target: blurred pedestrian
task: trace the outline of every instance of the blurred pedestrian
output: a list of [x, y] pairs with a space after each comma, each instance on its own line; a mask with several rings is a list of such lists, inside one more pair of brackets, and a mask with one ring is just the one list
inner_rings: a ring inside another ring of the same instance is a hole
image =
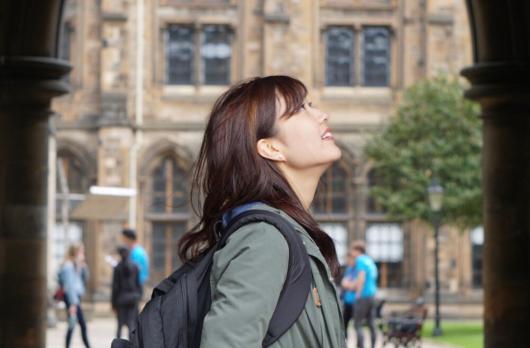
[[89, 275], [89, 272], [85, 260], [84, 248], [82, 244], [71, 244], [67, 253], [66, 258], [59, 271], [59, 281], [64, 290], [64, 300], [66, 307], [68, 322], [68, 326], [66, 336], [66, 348], [69, 348], [76, 323], [77, 321], [81, 329], [82, 340], [86, 348], [90, 348], [87, 332], [87, 327], [81, 305], [81, 298], [84, 294]]
[[349, 323], [353, 318], [355, 306], [356, 292], [355, 293], [356, 285], [356, 281], [358, 274], [357, 270], [355, 267], [355, 258], [351, 252], [348, 252], [344, 272], [341, 283], [342, 292], [343, 310], [343, 318], [345, 330], [346, 338], [348, 335], [348, 327]]
[[375, 296], [377, 292], [377, 281], [378, 273], [376, 263], [366, 253], [366, 247], [364, 241], [355, 241], [350, 248], [350, 252], [355, 259], [355, 265], [357, 273], [355, 288], [356, 290], [356, 295], [354, 317], [354, 322], [357, 338], [357, 348], [364, 348], [364, 340], [362, 324], [365, 320], [370, 331], [371, 347], [374, 348], [376, 343], [375, 309]]
[[138, 305], [142, 295], [142, 291], [138, 275], [139, 271], [137, 265], [129, 259], [129, 249], [125, 247], [118, 247], [117, 251], [121, 259], [114, 269], [113, 273], [111, 302], [113, 310], [117, 316], [117, 338], [121, 338], [121, 330], [124, 325], [128, 327], [129, 339], [131, 338], [131, 332], [136, 322], [138, 315]]
[[139, 281], [142, 288], [142, 294], [143, 292], [143, 288], [149, 276], [149, 261], [148, 256], [145, 250], [137, 241], [137, 235], [135, 229], [126, 228], [122, 230], [122, 238], [125, 245], [130, 251], [130, 259], [138, 266], [139, 272]]

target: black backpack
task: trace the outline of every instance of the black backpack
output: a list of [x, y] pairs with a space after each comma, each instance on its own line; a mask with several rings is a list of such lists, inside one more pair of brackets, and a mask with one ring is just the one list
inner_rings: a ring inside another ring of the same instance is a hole
[[312, 277], [309, 262], [309, 258], [301, 238], [291, 224], [278, 214], [270, 211], [251, 209], [240, 214], [233, 218], [220, 234], [220, 241], [196, 262], [185, 264], [158, 285], [153, 291], [151, 299], [145, 306], [138, 319], [137, 325], [132, 334], [131, 342], [121, 339], [114, 339], [111, 348], [195, 348], [200, 346], [203, 321], [211, 306], [210, 272], [214, 253], [223, 247], [231, 234], [246, 224], [257, 222], [265, 222], [274, 226], [282, 233], [289, 246], [289, 263], [286, 279], [275, 310], [271, 319], [266, 336], [263, 341], [263, 347], [269, 347], [292, 326], [304, 309], [310, 290]]

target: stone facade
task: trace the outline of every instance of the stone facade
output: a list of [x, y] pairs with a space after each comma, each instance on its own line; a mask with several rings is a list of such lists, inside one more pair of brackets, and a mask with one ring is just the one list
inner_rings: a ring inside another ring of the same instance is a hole
[[[95, 298], [105, 298], [109, 291], [111, 268], [104, 260], [118, 243], [121, 225], [137, 227], [142, 242], [152, 257], [153, 268], [169, 270], [174, 264], [171, 243], [182, 226], [189, 228], [195, 219], [189, 209], [157, 210], [153, 202], [157, 185], [155, 175], [174, 175], [178, 180], [164, 182], [166, 191], [181, 181], [187, 185], [192, 164], [197, 155], [206, 118], [213, 101], [227, 86], [204, 84], [202, 72], [194, 72], [195, 80], [188, 84], [168, 84], [167, 30], [173, 24], [186, 25], [198, 33], [207, 25], [224, 25], [230, 29], [230, 83], [256, 75], [285, 74], [296, 76], [308, 86], [312, 102], [331, 115], [331, 126], [344, 154], [341, 166], [345, 175], [347, 206], [342, 214], [319, 214], [319, 221], [330, 226], [339, 222], [347, 233], [342, 243], [364, 237], [369, 225], [386, 221], [384, 214], [375, 214], [367, 209], [370, 163], [362, 157], [362, 145], [391, 118], [403, 90], [418, 80], [439, 72], [458, 73], [461, 68], [471, 63], [471, 42], [463, 0], [205, 0], [149, 0], [139, 1], [111, 0], [91, 1], [68, 1], [64, 19], [68, 26], [68, 58], [74, 67], [70, 79], [73, 92], [55, 101], [56, 152], [70, 158], [82, 156], [80, 173], [92, 184], [136, 188], [139, 194], [132, 200], [128, 221], [91, 221], [82, 223], [90, 265], [96, 271], [90, 287]], [[332, 26], [352, 28], [356, 36], [354, 43], [354, 75], [361, 76], [362, 44], [359, 33], [367, 26], [387, 27], [390, 33], [388, 82], [385, 86], [366, 87], [357, 81], [348, 87], [329, 86], [326, 82], [326, 29]], [[388, 285], [387, 296], [405, 298], [423, 293], [426, 283], [432, 284], [434, 244], [430, 227], [415, 222], [402, 225], [402, 255], [398, 265], [382, 266], [383, 287]], [[441, 243], [442, 291], [460, 296], [472, 296], [472, 245], [468, 234], [443, 228]], [[195, 46], [194, 69], [203, 65], [199, 51]], [[152, 282], [165, 273], [155, 271]], [[196, 34], [193, 43], [200, 46], [201, 39]], [[58, 216], [50, 221], [60, 223]], [[164, 251], [157, 250], [163, 244]]]

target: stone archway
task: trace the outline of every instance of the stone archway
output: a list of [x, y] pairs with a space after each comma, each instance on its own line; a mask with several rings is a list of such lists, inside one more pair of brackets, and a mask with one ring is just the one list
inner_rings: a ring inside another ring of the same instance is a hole
[[466, 93], [467, 97], [478, 101], [482, 108], [484, 147], [483, 157], [484, 225], [485, 229], [484, 260], [484, 301], [485, 347], [530, 347], [530, 336], [526, 334], [530, 320], [530, 129], [530, 2], [523, 0], [467, 0], [474, 46], [474, 65], [461, 72], [473, 85]]
[[[46, 234], [45, 221], [48, 119], [51, 98], [67, 92], [67, 86], [61, 78], [70, 70], [68, 64], [57, 59], [57, 47], [63, 0], [22, 1], [16, 0], [0, 0], [0, 309], [0, 347], [45, 347], [46, 279]], [[530, 3], [526, 0], [467, 0], [472, 27], [476, 65], [462, 72], [473, 84], [467, 95], [481, 103], [484, 122], [484, 201], [486, 241], [485, 301], [486, 347], [530, 347], [530, 337], [524, 333], [530, 321], [530, 204], [530, 73]]]

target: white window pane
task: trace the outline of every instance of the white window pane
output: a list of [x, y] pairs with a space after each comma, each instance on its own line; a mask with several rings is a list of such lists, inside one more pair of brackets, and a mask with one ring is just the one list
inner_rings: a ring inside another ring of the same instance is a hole
[[479, 245], [483, 245], [484, 241], [484, 231], [482, 226], [479, 226], [471, 231], [471, 238], [472, 244]]
[[403, 258], [403, 232], [399, 224], [391, 223], [375, 223], [369, 225], [366, 231], [367, 249], [367, 253], [378, 262], [400, 262]]
[[348, 247], [348, 236], [346, 227], [342, 224], [338, 223], [326, 223], [319, 226], [333, 239], [335, 246], [337, 254], [338, 259], [340, 264], [345, 264], [346, 258]]

